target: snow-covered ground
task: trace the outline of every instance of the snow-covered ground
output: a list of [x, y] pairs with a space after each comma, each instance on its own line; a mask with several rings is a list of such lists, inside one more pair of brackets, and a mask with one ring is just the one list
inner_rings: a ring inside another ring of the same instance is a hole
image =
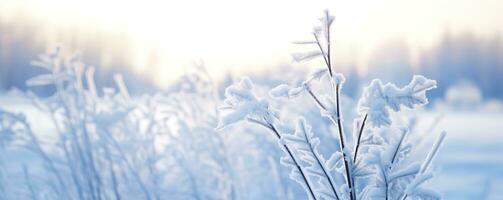
[[464, 199], [503, 199], [503, 113], [450, 112], [445, 114], [437, 112], [426, 112], [419, 118], [425, 121], [418, 123], [421, 125], [428, 124], [438, 116], [443, 116], [434, 130], [430, 134], [440, 133], [441, 129], [447, 131], [448, 136], [439, 156], [435, 160], [438, 172], [438, 176], [432, 180], [431, 185], [444, 195], [445, 199], [453, 199], [457, 200]]

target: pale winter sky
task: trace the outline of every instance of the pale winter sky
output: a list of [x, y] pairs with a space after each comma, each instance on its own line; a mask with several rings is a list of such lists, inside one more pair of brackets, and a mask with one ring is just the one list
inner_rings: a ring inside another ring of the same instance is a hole
[[[132, 61], [138, 71], [147, 70], [160, 83], [166, 83], [169, 78], [181, 74], [192, 60], [203, 60], [212, 75], [220, 76], [224, 70], [236, 73], [247, 73], [290, 62], [290, 54], [299, 49], [290, 43], [296, 40], [309, 39], [309, 34], [324, 9], [329, 9], [336, 17], [333, 33], [336, 45], [334, 53], [340, 63], [356, 62], [360, 70], [364, 70], [369, 56], [373, 52], [382, 44], [391, 40], [403, 40], [410, 48], [412, 62], [416, 53], [429, 47], [439, 40], [445, 32], [458, 33], [468, 32], [484, 37], [501, 33], [503, 26], [503, 1], [498, 0], [326, 0], [253, 0], [249, 1], [227, 0], [134, 1], [118, 0], [0, 0], [0, 16], [6, 18], [21, 10], [46, 21], [56, 27], [68, 24], [111, 30], [123, 30], [133, 36], [136, 47], [133, 52]], [[155, 44], [161, 50], [158, 66], [152, 69], [145, 66], [145, 53], [151, 44]]]

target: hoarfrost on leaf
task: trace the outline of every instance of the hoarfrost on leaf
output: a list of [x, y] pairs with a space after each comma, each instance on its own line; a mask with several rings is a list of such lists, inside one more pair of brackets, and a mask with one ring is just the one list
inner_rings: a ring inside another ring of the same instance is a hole
[[315, 50], [317, 51], [313, 51], [305, 53], [298, 53], [292, 54], [292, 57], [295, 62], [299, 62], [308, 61], [323, 55], [323, 53], [319, 51]]
[[[281, 144], [285, 145], [294, 150], [295, 154], [303, 162], [298, 162], [309, 176], [314, 178], [319, 185], [320, 186], [311, 188], [316, 196], [324, 197], [322, 199], [339, 199], [339, 197], [335, 182], [330, 173], [330, 169], [333, 168], [341, 157], [337, 154], [332, 155], [331, 160], [327, 162], [318, 151], [318, 147], [320, 143], [319, 138], [313, 136], [314, 134], [304, 118], [297, 118], [294, 134], [284, 134], [281, 139]], [[296, 174], [297, 169], [292, 166], [292, 174]]]
[[390, 115], [389, 111], [390, 109], [396, 112], [400, 111], [402, 105], [408, 108], [414, 108], [415, 106], [427, 104], [426, 91], [430, 90], [436, 87], [436, 81], [428, 79], [420, 75], [415, 75], [409, 84], [402, 88], [398, 88], [394, 84], [388, 83], [384, 85], [379, 79], [373, 80], [368, 87], [366, 87], [358, 105], [359, 112], [363, 115], [368, 114], [369, 121], [376, 127], [385, 126], [389, 126], [391, 123]]
[[308, 84], [304, 83], [300, 86], [298, 87], [291, 87], [286, 84], [282, 84], [275, 87], [269, 91], [269, 96], [276, 99], [285, 98], [294, 98], [298, 96], [304, 91], [306, 90]]
[[329, 69], [321, 68], [323, 69], [319, 69], [310, 74], [307, 80], [306, 81], [306, 82], [310, 82], [312, 80], [316, 80], [320, 81], [326, 74], [327, 76], [328, 70]]
[[289, 96], [290, 87], [286, 84], [282, 84], [280, 85], [279, 85], [269, 91], [269, 95], [273, 98], [288, 98]]
[[258, 99], [253, 92], [253, 84], [251, 80], [246, 77], [242, 77], [239, 83], [229, 86], [225, 91], [225, 96], [224, 105], [220, 107], [222, 111], [227, 111], [226, 114], [222, 112], [218, 122], [217, 130], [221, 129], [236, 122], [247, 119], [249, 117], [253, 117], [257, 118], [261, 120], [264, 119], [270, 121], [278, 115], [271, 109], [269, 109], [269, 103], [264, 99]]

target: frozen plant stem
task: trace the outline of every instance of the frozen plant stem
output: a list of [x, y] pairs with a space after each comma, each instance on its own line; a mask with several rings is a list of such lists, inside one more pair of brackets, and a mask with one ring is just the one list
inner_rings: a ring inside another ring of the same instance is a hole
[[327, 63], [330, 75], [330, 76], [334, 76], [333, 75], [331, 64], [331, 48], [330, 31], [331, 20], [330, 17], [328, 10], [325, 11], [326, 27], [326, 31], [327, 49], [327, 57], [328, 63]]
[[354, 153], [353, 162], [356, 163], [357, 161], [358, 152], [360, 145], [361, 139], [363, 132], [364, 128], [368, 115], [369, 114], [365, 114], [365, 115], [360, 128], [359, 131], [356, 145]]
[[388, 200], [389, 192], [389, 184], [388, 180], [387, 175], [384, 168], [381, 168], [381, 172], [384, 180], [385, 188], [385, 200]]
[[[326, 65], [329, 72], [329, 76], [331, 80], [332, 86], [335, 85], [335, 90], [336, 112], [336, 120], [331, 117], [333, 122], [337, 125], [341, 151], [343, 155], [345, 169], [348, 186], [350, 190], [350, 196], [351, 200], [355, 200], [356, 198], [355, 191], [353, 185], [353, 179], [351, 175], [351, 171], [349, 168], [349, 159], [346, 154], [344, 150], [346, 146], [343, 130], [340, 113], [340, 101], [339, 97], [340, 89], [340, 84], [333, 81], [334, 74], [332, 70], [331, 61], [331, 57], [330, 32], [331, 18], [328, 12], [326, 10], [324, 23], [326, 44], [326, 53], [321, 44], [317, 30], [313, 31], [313, 35], [317, 45], [322, 55]], [[311, 96], [321, 108], [326, 110], [325, 107], [313, 93], [309, 89], [308, 91]]]
[[433, 146], [431, 151], [428, 155], [425, 161], [421, 167], [419, 173], [425, 173], [431, 165], [431, 164], [433, 160], [437, 154], [439, 149], [445, 138], [446, 134], [445, 130], [444, 132], [442, 132], [437, 140]]
[[[315, 197], [314, 193], [304, 172], [289, 148], [285, 143], [283, 146], [287, 153], [294, 163], [297, 169], [300, 173], [303, 178], [304, 182], [305, 182], [308, 189], [312, 198], [315, 200], [317, 200], [316, 195]], [[251, 119], [249, 119], [249, 121], [260, 125], [274, 132], [276, 137], [279, 139], [277, 140], [281, 139], [281, 135], [280, 134], [277, 130], [273, 124], [269, 123], [264, 123], [257, 120]]]
[[[444, 140], [446, 135], [446, 133], [444, 130], [440, 135], [439, 137], [434, 144], [431, 151], [430, 152], [427, 156], [425, 160], [421, 166], [417, 175], [416, 176], [423, 174], [427, 171], [436, 155], [437, 155], [438, 151]], [[406, 192], [401, 199], [402, 200], [406, 200], [408, 197], [407, 190]], [[410, 186], [409, 184], [408, 188]]]
[[335, 188], [332, 180], [330, 175], [328, 174], [326, 169], [325, 168], [325, 167], [320, 160], [319, 157], [313, 148], [310, 138], [305, 134], [304, 135], [305, 139], [308, 143], [310, 145], [308, 145], [310, 150], [313, 154], [315, 159], [316, 159], [317, 164], [319, 165], [323, 172], [325, 177], [326, 177], [335, 196], [337, 200], [339, 200], [339, 197]]
[[[320, 20], [322, 24], [316, 27], [312, 33], [314, 40], [295, 42], [295, 44], [312, 45], [317, 49], [303, 53], [292, 54], [294, 62], [307, 61], [322, 56], [326, 66], [309, 75], [305, 80], [293, 87], [287, 84], [281, 84], [269, 90], [269, 96], [273, 99], [292, 99], [302, 95], [309, 95], [314, 104], [320, 109], [320, 114], [329, 119], [331, 124], [324, 124], [330, 128], [338, 148], [327, 161], [318, 152], [320, 139], [316, 138], [303, 117], [299, 117], [293, 134], [286, 134], [278, 132], [275, 125], [279, 126], [281, 113], [272, 108], [269, 99], [257, 97], [253, 91], [253, 83], [248, 77], [244, 77], [239, 81], [226, 88], [224, 105], [219, 108], [226, 111], [220, 116], [216, 130], [235, 123], [245, 120], [269, 129], [279, 139], [280, 147], [287, 154], [282, 157], [280, 162], [291, 170], [290, 178], [301, 185], [310, 199], [334, 199], [341, 198], [349, 200], [366, 199], [402, 199], [404, 195], [409, 194], [420, 197], [429, 197], [436, 198], [436, 194], [418, 187], [418, 185], [431, 178], [432, 174], [419, 171], [416, 163], [396, 165], [409, 155], [409, 151], [403, 151], [408, 132], [396, 127], [403, 132], [379, 128], [384, 127], [394, 127], [391, 112], [399, 112], [403, 107], [412, 109], [417, 106], [427, 104], [426, 92], [436, 87], [436, 81], [432, 80], [420, 75], [414, 75], [410, 83], [402, 87], [398, 87], [392, 83], [383, 84], [381, 80], [375, 79], [365, 88], [357, 106], [358, 110], [358, 116], [355, 121], [352, 135], [346, 135], [343, 125], [342, 90], [346, 78], [332, 66], [330, 27], [334, 18], [326, 11]], [[324, 84], [324, 94], [319, 94], [312, 86], [313, 81]], [[416, 175], [412, 183], [409, 178], [393, 182], [397, 178]], [[427, 169], [432, 159], [427, 158], [421, 169]], [[331, 188], [336, 194], [335, 186], [340, 186], [338, 194], [332, 195]], [[337, 174], [338, 179], [331, 179], [332, 172]], [[291, 127], [286, 125], [287, 132], [292, 132]], [[298, 113], [296, 109], [293, 113], [302, 115], [307, 113]], [[318, 95], [324, 95], [322, 100]], [[367, 134], [371, 134], [367, 141]], [[401, 191], [406, 187], [406, 192]]]
[[321, 109], [326, 110], [326, 108], [321, 102], [317, 96], [309, 89], [308, 88], [308, 92], [313, 99], [316, 103]]
[[318, 36], [315, 30], [314, 36], [317, 44], [322, 54], [328, 69], [331, 82], [335, 85], [335, 90], [336, 112], [336, 117], [335, 121], [337, 125], [339, 137], [341, 152], [343, 155], [344, 165], [345, 167], [346, 177], [350, 193], [350, 199], [355, 200], [356, 196], [353, 184], [353, 178], [351, 174], [351, 170], [349, 168], [349, 158], [345, 151], [346, 146], [341, 119], [340, 110], [340, 100], [339, 96], [340, 90], [340, 83], [336, 83], [333, 79], [334, 78], [334, 74], [332, 70], [331, 54], [331, 45], [330, 32], [330, 28], [332, 21], [331, 17], [328, 11], [325, 11], [325, 17], [324, 21], [326, 41], [327, 49], [327, 53], [325, 54], [318, 37]]
[[343, 155], [344, 164], [345, 168], [346, 176], [348, 184], [350, 195], [351, 200], [355, 200], [356, 199], [356, 195], [354, 193], [353, 179], [349, 168], [349, 163], [348, 158], [345, 151], [345, 139], [344, 137], [342, 125], [340, 113], [340, 102], [339, 95], [340, 85], [336, 83], [336, 89], [335, 93], [336, 103], [336, 120], [338, 128], [339, 138], [341, 151]]
[[396, 160], [396, 158], [404, 141], [407, 134], [407, 132], [404, 132], [401, 137], [399, 142], [398, 143], [393, 155], [390, 165], [390, 169], [391, 169]]
[[326, 65], [327, 65], [329, 72], [330, 77], [332, 77], [332, 69], [329, 67], [330, 65], [325, 52], [322, 47], [317, 34], [318, 33], [314, 32], [313, 35], [315, 39], [317, 45], [322, 55]]
[[[317, 96], [309, 89], [307, 90], [309, 94], [316, 103], [321, 109], [326, 110], [326, 108], [321, 102]], [[321, 166], [322, 166], [322, 170], [324, 171], [326, 177], [328, 178], [330, 185], [331, 186], [336, 197], [339, 199], [336, 190], [334, 188], [332, 181], [328, 175], [325, 170], [319, 161], [320, 160], [317, 160], [320, 165]], [[365, 116], [365, 120], [366, 118], [368, 116]], [[339, 135], [339, 137], [341, 137], [340, 133]], [[363, 130], [363, 125], [362, 128]], [[337, 112], [339, 112], [338, 110]], [[340, 132], [340, 128], [339, 131]], [[339, 122], [340, 124], [340, 121]], [[361, 136], [361, 133], [360, 134]]]

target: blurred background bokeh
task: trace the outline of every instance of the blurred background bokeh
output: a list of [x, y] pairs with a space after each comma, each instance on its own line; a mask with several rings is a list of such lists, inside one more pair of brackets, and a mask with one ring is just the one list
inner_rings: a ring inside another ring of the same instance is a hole
[[[99, 83], [106, 84], [110, 73], [124, 73], [128, 82], [134, 81], [139, 90], [147, 88], [166, 88], [182, 75], [193, 62], [203, 62], [212, 76], [219, 79], [230, 73], [235, 75], [290, 70], [311, 70], [317, 66], [317, 62], [306, 65], [292, 64], [290, 54], [299, 50], [290, 42], [309, 37], [311, 27], [316, 24], [316, 18], [322, 9], [330, 9], [336, 16], [334, 35], [336, 68], [347, 75], [359, 79], [353, 84], [364, 83], [377, 77], [403, 85], [412, 74], [419, 73], [438, 80], [440, 88], [434, 92], [433, 99], [443, 97], [450, 86], [468, 86], [479, 90], [482, 99], [503, 99], [503, 82], [497, 78], [503, 76], [503, 48], [501, 35], [503, 27], [502, 2], [497, 0], [462, 0], [453, 2], [445, 0], [407, 1], [390, 0], [382, 1], [248, 1], [241, 2], [221, 0], [211, 1], [192, 0], [179, 2], [163, 1], [116, 1], [10, 0], [1, 0], [0, 5], [0, 88], [4, 91], [12, 88], [25, 89], [24, 80], [38, 72], [28, 63], [39, 55], [59, 45], [68, 53], [79, 51], [86, 63], [96, 66], [100, 72]], [[347, 91], [355, 97], [360, 91]], [[360, 87], [349, 85], [348, 90]]]

